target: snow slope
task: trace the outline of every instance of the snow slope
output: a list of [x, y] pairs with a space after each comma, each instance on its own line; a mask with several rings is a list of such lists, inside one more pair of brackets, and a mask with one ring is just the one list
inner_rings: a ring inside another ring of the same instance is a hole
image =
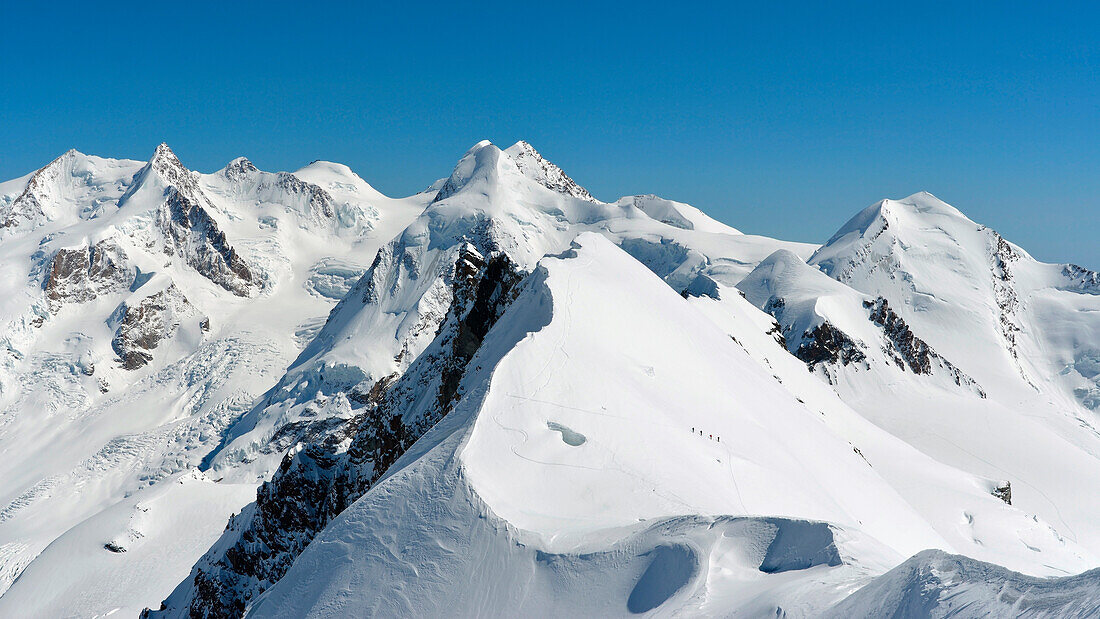
[[[626, 199], [615, 205], [583, 199], [545, 184], [546, 174], [558, 177], [545, 159], [531, 157], [523, 168], [508, 153], [485, 141], [467, 151], [428, 208], [390, 243], [382, 248], [368, 271], [333, 310], [322, 329], [274, 387], [231, 429], [222, 445], [208, 460], [212, 471], [235, 465], [251, 446], [282, 441], [287, 428], [296, 428], [295, 437], [308, 436], [313, 445], [330, 445], [339, 453], [318, 459], [307, 453], [297, 457], [304, 461], [283, 465], [288, 474], [257, 497], [273, 507], [250, 514], [236, 529], [237, 541], [222, 539], [196, 568], [195, 577], [207, 583], [193, 591], [187, 583], [172, 596], [173, 604], [196, 608], [219, 604], [219, 612], [231, 613], [280, 576], [302, 547], [332, 515], [329, 508], [301, 506], [309, 515], [283, 513], [281, 492], [295, 492], [299, 477], [326, 479], [334, 487], [318, 490], [326, 503], [341, 505], [354, 499], [410, 444], [446, 410], [410, 417], [396, 437], [363, 439], [364, 446], [402, 444], [375, 455], [381, 460], [355, 466], [346, 481], [329, 460], [342, 457], [343, 441], [364, 424], [387, 423], [384, 418], [363, 420], [363, 416], [382, 415], [376, 408], [382, 394], [393, 394], [395, 409], [438, 389], [437, 402], [448, 401], [451, 389], [438, 383], [432, 372], [447, 371], [431, 365], [432, 354], [460, 359], [466, 353], [430, 352], [433, 344], [453, 338], [464, 348], [462, 328], [447, 321], [467, 321], [474, 284], [464, 284], [466, 274], [483, 273], [495, 262], [509, 278], [528, 272], [542, 256], [564, 250], [581, 231], [596, 230], [643, 259], [673, 286], [683, 285], [709, 273], [718, 278], [734, 278], [749, 271], [756, 261], [783, 246], [809, 255], [811, 247], [743, 235], [729, 228], [720, 233], [691, 230], [657, 221]], [[255, 557], [238, 571], [225, 553], [251, 553], [247, 539], [258, 535], [282, 547], [284, 519], [305, 522], [288, 543], [271, 557]], [[420, 360], [433, 369], [418, 377], [410, 368]], [[532, 171], [529, 162], [542, 162], [546, 169]]]
[[[1091, 287], [1092, 276], [1078, 266], [1041, 264], [991, 230], [969, 220], [956, 209], [923, 192], [902, 200], [884, 200], [857, 214], [809, 259], [809, 267], [790, 255], [774, 255], [739, 285], [751, 302], [778, 318], [796, 355], [807, 331], [825, 321], [852, 339], [867, 358], [851, 364], [843, 358], [821, 363], [820, 371], [846, 402], [873, 422], [940, 461], [984, 477], [1011, 482], [1013, 503], [1057, 526], [1061, 533], [1095, 551], [1100, 547], [1096, 494], [1082, 489], [1098, 487], [1095, 462], [1100, 453], [1100, 434], [1087, 400], [1090, 351], [1100, 335], [1100, 298]], [[868, 318], [879, 308], [860, 305], [881, 299], [928, 351], [928, 373], [915, 372], [908, 359], [891, 364], [895, 342], [880, 342], [872, 331], [882, 329]], [[890, 353], [875, 363], [881, 349]]]
[[1100, 438], [1093, 416], [1100, 393], [1100, 275], [1076, 265], [1046, 265], [927, 193], [878, 203], [858, 214], [821, 247], [743, 234], [688, 205], [645, 194], [601, 202], [525, 141], [504, 149], [481, 141], [426, 192], [389, 199], [341, 164], [317, 161], [295, 172], [264, 173], [243, 157], [208, 175], [189, 171], [164, 144], [145, 162], [103, 159], [70, 151], [40, 171], [0, 185], [0, 465], [0, 615], [99, 615], [165, 606], [151, 616], [514, 615], [788, 615], [891, 612], [1035, 614], [1086, 613], [1093, 608], [1091, 574], [1055, 580], [1099, 565]]
[[[1032, 529], [1054, 573], [1091, 565], [1073, 546], [978, 488], [972, 479], [933, 462], [863, 420], [833, 397], [838, 422], [828, 422], [789, 392], [701, 312], [604, 239], [588, 233], [561, 257], [544, 259], [474, 357], [461, 404], [396, 462], [386, 477], [324, 530], [280, 581], [251, 607], [253, 616], [328, 616], [359, 612], [383, 614], [489, 614], [622, 615], [656, 609], [704, 614], [774, 612], [777, 605], [796, 615], [820, 611], [898, 559], [924, 547], [952, 548], [914, 508], [917, 491], [905, 499], [846, 439], [853, 435], [876, 458], [900, 450], [925, 467], [896, 466], [889, 477], [900, 487], [956, 488], [960, 505], [969, 502], [987, 536], [980, 544], [937, 522], [968, 551], [1016, 554], [1003, 528]], [[783, 427], [783, 442], [775, 442], [768, 428]], [[405, 558], [395, 563], [381, 559], [393, 552]]]

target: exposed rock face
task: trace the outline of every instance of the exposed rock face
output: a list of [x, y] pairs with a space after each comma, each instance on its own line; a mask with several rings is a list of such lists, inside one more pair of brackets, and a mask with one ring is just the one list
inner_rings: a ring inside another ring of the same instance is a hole
[[[822, 364], [844, 365], [865, 362], [866, 357], [859, 344], [827, 321], [800, 335], [798, 348], [790, 351], [812, 370]], [[777, 320], [775, 328], [769, 333], [786, 348], [790, 349], [791, 335], [789, 326], [782, 330], [779, 329], [786, 303], [782, 297], [770, 297], [762, 309]]]
[[100, 295], [126, 289], [133, 280], [134, 274], [123, 249], [110, 240], [104, 239], [91, 246], [58, 250], [51, 261], [48, 274], [43, 285], [51, 312], [57, 312], [65, 303], [81, 303], [93, 300]]
[[1011, 483], [1007, 481], [1003, 485], [999, 485], [993, 490], [992, 494], [1006, 503], [1011, 506], [1012, 502]]
[[181, 319], [193, 313], [193, 308], [173, 283], [167, 288], [144, 298], [135, 306], [122, 305], [115, 313], [119, 323], [112, 341], [112, 347], [119, 356], [123, 369], [132, 370], [139, 369], [152, 360], [151, 351], [157, 347], [161, 341], [172, 336], [179, 326]]
[[458, 390], [467, 365], [491, 327], [515, 298], [524, 275], [503, 252], [487, 260], [471, 245], [465, 246], [455, 264], [452, 282], [454, 300], [431, 345], [399, 379], [392, 375], [379, 380], [368, 390], [355, 390], [347, 398], [358, 408], [351, 420], [284, 459], [274, 477], [258, 490], [256, 503], [231, 521], [216, 548], [199, 562], [192, 574], [193, 592], [186, 609], [167, 609], [197, 617], [240, 617], [249, 601], [280, 579], [308, 543], [330, 521], [373, 486], [389, 468], [419, 437], [450, 412], [463, 394]]
[[866, 356], [855, 341], [828, 322], [823, 322], [802, 337], [802, 342], [793, 354], [807, 364], [810, 369], [815, 369], [817, 365], [824, 363], [845, 365], [866, 361]]
[[974, 380], [938, 354], [925, 342], [914, 334], [904, 320], [893, 311], [885, 298], [879, 297], [873, 301], [865, 301], [864, 306], [870, 310], [870, 320], [882, 328], [887, 344], [884, 348], [884, 352], [891, 356], [899, 367], [907, 367], [915, 374], [932, 374], [934, 367], [941, 367], [951, 375], [957, 385], [971, 387], [984, 398], [985, 394]]
[[[259, 278], [231, 246], [226, 237], [210, 214], [212, 205], [200, 187], [195, 175], [183, 166], [166, 144], [160, 144], [152, 158], [135, 177], [135, 181], [125, 195], [120, 198], [119, 204], [123, 205], [136, 195], [150, 190], [163, 191], [163, 200], [155, 214], [155, 222], [165, 241], [164, 252], [183, 258], [186, 263], [216, 284], [238, 296], [250, 296], [260, 285]], [[242, 165], [246, 168], [252, 164]]]
[[530, 144], [524, 141], [520, 141], [505, 151], [510, 155], [522, 173], [535, 181], [552, 190], [572, 197], [595, 202], [597, 201], [585, 188], [579, 185], [562, 170], [558, 166], [542, 157]]
[[1100, 273], [1089, 270], [1074, 264], [1063, 265], [1062, 274], [1068, 281], [1067, 289], [1076, 292], [1095, 295], [1100, 295]]
[[1011, 265], [1018, 260], [1019, 256], [1002, 236], [994, 231], [990, 230], [990, 258], [992, 282], [995, 300], [998, 308], [998, 323], [1008, 349], [1014, 359], [1018, 358], [1016, 334], [1020, 329], [1017, 323], [1016, 314], [1019, 304], [1018, 297], [1014, 286]]
[[899, 366], [904, 367], [906, 363], [915, 374], [929, 374], [932, 370], [932, 359], [937, 355], [926, 343], [915, 336], [905, 322], [890, 308], [886, 298], [879, 297], [874, 301], [865, 301], [864, 306], [870, 309], [870, 317], [871, 321], [883, 328], [888, 340], [893, 346], [892, 352], [896, 353], [895, 359]]
[[188, 264], [216, 284], [238, 296], [250, 296], [258, 284], [249, 267], [229, 244], [225, 235], [206, 211], [193, 199], [175, 187], [168, 191], [165, 202], [158, 211], [158, 223], [168, 243], [166, 252], [176, 254], [185, 259]]
[[316, 220], [330, 220], [337, 217], [336, 202], [329, 193], [317, 185], [303, 181], [293, 174], [285, 172], [279, 172], [272, 174], [259, 171], [248, 159], [241, 157], [231, 162], [223, 171], [226, 178], [238, 185], [249, 185], [249, 192], [255, 195], [266, 195], [273, 190], [284, 195], [297, 196], [302, 202], [309, 216]]
[[278, 187], [289, 193], [304, 196], [308, 201], [310, 213], [316, 217], [331, 219], [336, 216], [336, 210], [335, 203], [330, 194], [320, 187], [311, 183], [304, 182], [292, 174], [284, 172], [280, 172], [276, 174]]

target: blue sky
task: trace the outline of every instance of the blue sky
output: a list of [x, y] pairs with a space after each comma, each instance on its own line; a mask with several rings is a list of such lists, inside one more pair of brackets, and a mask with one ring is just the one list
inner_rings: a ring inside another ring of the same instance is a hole
[[111, 3], [108, 9], [89, 3], [2, 3], [0, 46], [0, 179], [26, 174], [71, 147], [93, 154], [144, 159], [165, 140], [191, 169], [214, 171], [235, 156], [246, 155], [263, 169], [293, 169], [319, 158], [345, 162], [373, 185], [391, 195], [413, 193], [449, 171], [467, 148], [484, 137], [504, 146], [525, 138], [603, 200], [643, 192], [686, 201], [747, 232], [821, 243], [859, 209], [879, 199], [928, 190], [1042, 258], [1100, 267], [1100, 10], [1088, 4], [960, 3], [755, 3], [749, 4], [512, 2], [502, 3]]

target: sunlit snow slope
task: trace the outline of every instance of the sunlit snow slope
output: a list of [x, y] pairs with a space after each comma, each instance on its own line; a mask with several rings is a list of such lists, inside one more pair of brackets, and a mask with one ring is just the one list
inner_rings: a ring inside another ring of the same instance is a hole
[[821, 247], [745, 234], [688, 205], [646, 194], [602, 202], [524, 141], [503, 150], [486, 141], [473, 145], [449, 175], [410, 198], [389, 199], [340, 163], [315, 162], [295, 172], [264, 173], [243, 157], [210, 174], [193, 173], [163, 144], [147, 162], [105, 159], [70, 151], [34, 174], [0, 184], [0, 579], [0, 616], [132, 616], [146, 606], [150, 617], [319, 616], [876, 616], [1089, 616], [1100, 603], [1093, 571], [1100, 563], [1100, 431], [1100, 275], [1077, 265], [1047, 265], [928, 193], [879, 202], [857, 214]]

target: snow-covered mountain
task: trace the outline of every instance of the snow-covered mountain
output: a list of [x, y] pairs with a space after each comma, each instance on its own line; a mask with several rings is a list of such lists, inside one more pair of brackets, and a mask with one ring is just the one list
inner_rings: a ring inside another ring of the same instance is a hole
[[1100, 276], [1077, 265], [1047, 265], [928, 194], [880, 202], [858, 214], [821, 247], [743, 234], [688, 205], [646, 194], [602, 202], [524, 141], [504, 150], [482, 141], [464, 155], [449, 176], [408, 199], [388, 199], [343, 165], [318, 161], [294, 173], [267, 173], [240, 157], [213, 174], [192, 173], [162, 144], [147, 163], [96, 158], [71, 151], [33, 174], [0, 185], [0, 276], [4, 353], [0, 366], [0, 559], [0, 613], [45, 616], [148, 612], [149, 616], [729, 615], [1018, 614], [1089, 614], [1100, 604], [1092, 568], [1100, 567], [1100, 439], [1094, 416], [1100, 397]]

